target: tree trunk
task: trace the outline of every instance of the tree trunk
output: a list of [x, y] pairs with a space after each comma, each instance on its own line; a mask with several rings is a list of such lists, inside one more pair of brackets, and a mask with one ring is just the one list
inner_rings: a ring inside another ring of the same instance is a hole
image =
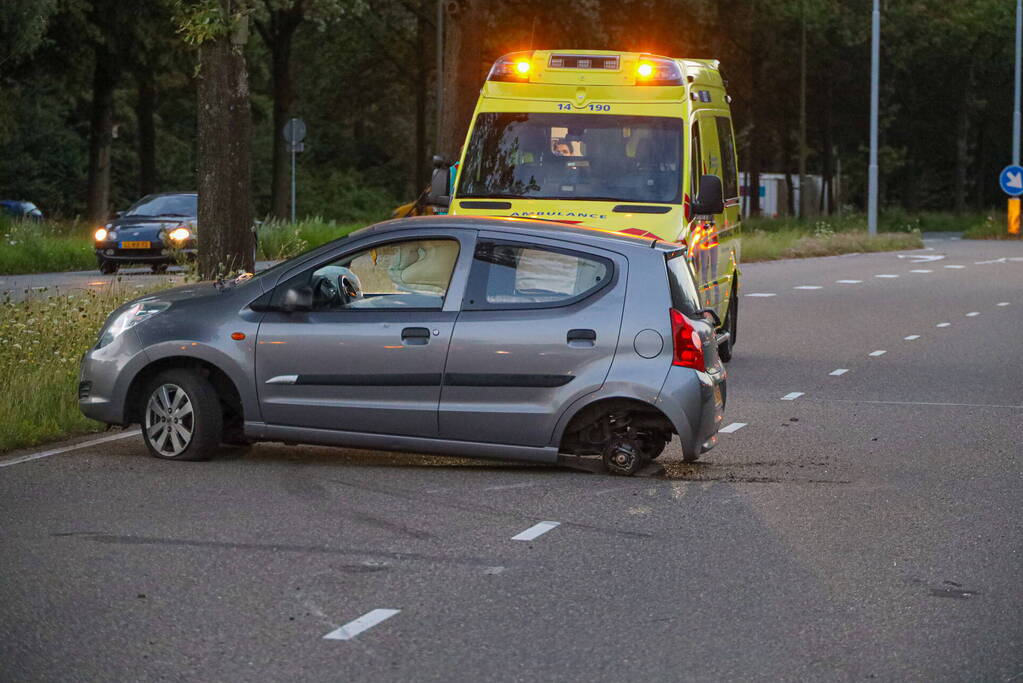
[[276, 218], [283, 220], [289, 218], [290, 184], [290, 154], [287, 141], [283, 138], [283, 129], [291, 115], [294, 98], [290, 65], [292, 38], [300, 20], [292, 20], [289, 12], [278, 11], [272, 21], [273, 42], [271, 46], [273, 91], [273, 143], [271, 201], [270, 214]]
[[459, 156], [485, 73], [483, 64], [482, 45], [485, 32], [487, 15], [486, 4], [483, 0], [452, 0], [447, 4], [446, 25], [443, 116], [444, 122], [439, 153], [450, 161], [456, 160]]
[[253, 252], [255, 243], [252, 228], [250, 143], [251, 139], [251, 121], [248, 76], [243, 50], [246, 27], [243, 18], [232, 34], [207, 41], [200, 48], [200, 67], [197, 92], [198, 110], [199, 274], [204, 279], [214, 279], [242, 269], [251, 272], [254, 268]]
[[429, 63], [427, 59], [428, 51], [429, 24], [426, 19], [427, 6], [421, 0], [417, 6], [417, 18], [416, 45], [418, 58], [417, 74], [415, 89], [415, 157], [412, 196], [416, 197], [427, 182], [426, 149], [426, 112]]
[[91, 112], [86, 218], [93, 223], [105, 222], [109, 214], [110, 174], [113, 115], [113, 94], [117, 78], [115, 61], [106, 45], [98, 45], [95, 50], [95, 63]]
[[156, 92], [153, 82], [153, 74], [148, 71], [144, 71], [139, 74], [138, 95], [136, 110], [138, 129], [139, 187], [140, 195], [147, 195], [155, 192], [157, 183], [156, 172], [156, 158], [155, 149], [156, 137], [154, 120], [156, 105]]

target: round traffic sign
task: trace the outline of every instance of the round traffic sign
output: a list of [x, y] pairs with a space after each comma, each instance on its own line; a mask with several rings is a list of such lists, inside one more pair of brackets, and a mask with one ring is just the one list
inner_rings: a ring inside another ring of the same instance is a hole
[[291, 118], [285, 125], [283, 131], [284, 138], [293, 145], [303, 140], [306, 135], [306, 125], [301, 118]]
[[1023, 195], [1023, 167], [1016, 165], [1010, 165], [1001, 171], [999, 178], [1000, 186], [1003, 191], [1010, 196], [1016, 196]]

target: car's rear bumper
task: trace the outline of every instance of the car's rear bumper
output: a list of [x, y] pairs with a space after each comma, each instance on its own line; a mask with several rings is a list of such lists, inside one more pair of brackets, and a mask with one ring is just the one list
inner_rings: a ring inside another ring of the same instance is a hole
[[692, 459], [717, 444], [717, 432], [723, 419], [724, 395], [722, 390], [723, 376], [715, 376], [684, 367], [672, 366], [667, 375], [657, 400], [657, 405], [675, 425], [685, 455]]

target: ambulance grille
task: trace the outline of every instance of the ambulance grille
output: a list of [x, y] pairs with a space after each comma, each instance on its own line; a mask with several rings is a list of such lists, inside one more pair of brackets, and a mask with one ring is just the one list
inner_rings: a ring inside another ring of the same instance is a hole
[[618, 56], [566, 55], [568, 54], [555, 54], [550, 57], [549, 64], [549, 68], [560, 69], [590, 69], [610, 71], [618, 70], [620, 61]]

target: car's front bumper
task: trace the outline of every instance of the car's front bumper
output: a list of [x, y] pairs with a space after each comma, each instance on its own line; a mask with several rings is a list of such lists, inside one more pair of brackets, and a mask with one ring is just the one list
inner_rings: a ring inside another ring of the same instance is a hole
[[175, 263], [178, 259], [183, 257], [189, 259], [194, 258], [197, 253], [197, 248], [191, 240], [182, 247], [172, 249], [161, 244], [149, 249], [122, 249], [115, 243], [95, 243], [95, 253], [98, 260], [121, 263]]
[[143, 350], [136, 330], [130, 329], [115, 338], [112, 342], [101, 348], [91, 348], [83, 355], [79, 376], [78, 401], [81, 412], [87, 417], [108, 424], [124, 424], [126, 420], [125, 404], [132, 379], [148, 362], [148, 358]]

